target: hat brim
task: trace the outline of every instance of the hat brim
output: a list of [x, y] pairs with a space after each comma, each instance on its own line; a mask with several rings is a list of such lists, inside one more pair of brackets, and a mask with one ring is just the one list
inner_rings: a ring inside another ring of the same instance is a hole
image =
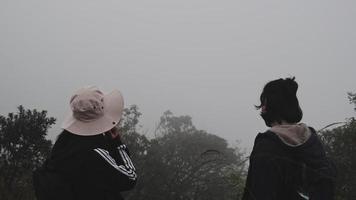
[[80, 121], [73, 117], [73, 113], [71, 112], [66, 116], [62, 125], [62, 128], [74, 134], [84, 136], [91, 136], [101, 134], [111, 129], [117, 125], [121, 119], [124, 107], [124, 103], [123, 98], [121, 94], [117, 89], [103, 96], [104, 103], [103, 116], [99, 118], [94, 121], [88, 122]]

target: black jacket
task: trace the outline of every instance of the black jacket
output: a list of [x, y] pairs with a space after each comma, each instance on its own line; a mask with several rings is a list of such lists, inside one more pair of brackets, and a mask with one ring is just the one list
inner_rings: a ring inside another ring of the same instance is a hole
[[286, 145], [276, 134], [270, 131], [258, 134], [255, 140], [254, 147], [250, 157], [250, 163], [243, 200], [295, 200], [299, 199], [322, 200], [332, 200], [334, 195], [334, 185], [335, 169], [330, 161], [326, 157], [324, 149], [320, 140], [314, 129], [310, 128], [311, 132], [310, 138], [304, 143], [299, 146], [294, 147]]
[[53, 171], [63, 177], [70, 187], [75, 200], [118, 200], [123, 199], [119, 192], [132, 189], [135, 185], [137, 176], [126, 146], [122, 144], [120, 140], [113, 140], [103, 135], [89, 136], [78, 136], [67, 132], [63, 132], [56, 142], [52, 150], [51, 156], [47, 161], [45, 165], [46, 169]]

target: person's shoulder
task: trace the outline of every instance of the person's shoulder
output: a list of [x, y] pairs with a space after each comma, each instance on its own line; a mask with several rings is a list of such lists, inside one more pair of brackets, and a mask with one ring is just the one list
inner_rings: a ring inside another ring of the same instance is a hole
[[277, 135], [272, 132], [268, 130], [267, 131], [260, 133], [256, 136], [253, 149], [253, 153], [261, 155], [262, 154], [266, 155], [273, 154], [278, 154], [283, 151], [283, 145]]
[[269, 146], [269, 144], [275, 144], [279, 142], [279, 140], [278, 136], [269, 130], [266, 131], [261, 133], [258, 133], [255, 139], [255, 141], [254, 145], [257, 146]]

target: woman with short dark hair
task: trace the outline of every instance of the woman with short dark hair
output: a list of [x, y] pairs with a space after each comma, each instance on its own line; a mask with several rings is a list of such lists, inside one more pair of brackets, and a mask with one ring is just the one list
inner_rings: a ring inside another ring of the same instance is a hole
[[250, 156], [250, 163], [243, 200], [300, 200], [304, 199], [315, 200], [332, 200], [334, 195], [334, 181], [335, 171], [333, 165], [327, 158], [322, 144], [315, 130], [303, 123], [298, 123], [301, 121], [303, 114], [298, 102], [297, 93], [298, 85], [294, 78], [279, 79], [268, 82], [263, 89], [260, 99], [260, 105], [255, 107], [261, 110], [261, 116], [270, 129], [263, 133], [259, 133], [256, 138], [252, 152]]

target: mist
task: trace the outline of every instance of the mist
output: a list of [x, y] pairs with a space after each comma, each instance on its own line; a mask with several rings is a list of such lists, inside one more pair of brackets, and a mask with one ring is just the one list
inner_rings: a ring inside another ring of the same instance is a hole
[[195, 0], [167, 1], [159, 0], [135, 2], [131, 1], [100, 1], [66, 0], [53, 2], [41, 0], [32, 1], [0, 1], [0, 90], [2, 94], [0, 108], [1, 114], [15, 111], [18, 105], [48, 111], [49, 115], [57, 118], [57, 123], [50, 131], [50, 137], [54, 139], [60, 133], [60, 125], [69, 107], [69, 99], [75, 90], [86, 85], [95, 85], [107, 92], [117, 88], [123, 93], [126, 106], [137, 104], [142, 115], [140, 120], [142, 133], [152, 137], [160, 117], [167, 109], [178, 115], [190, 115], [197, 127], [224, 138], [234, 145], [238, 139], [243, 147], [251, 149], [255, 135], [267, 129], [254, 106], [259, 103], [259, 96], [264, 84], [273, 79], [294, 76], [299, 84], [298, 96], [304, 113], [303, 122], [318, 129], [334, 122], [342, 121], [355, 115], [347, 99], [347, 92], [355, 91], [356, 79], [355, 57], [356, 48], [355, 29], [356, 3], [352, 1], [287, 1], [275, 0], [266, 2], [254, 1], [210, 1]]

